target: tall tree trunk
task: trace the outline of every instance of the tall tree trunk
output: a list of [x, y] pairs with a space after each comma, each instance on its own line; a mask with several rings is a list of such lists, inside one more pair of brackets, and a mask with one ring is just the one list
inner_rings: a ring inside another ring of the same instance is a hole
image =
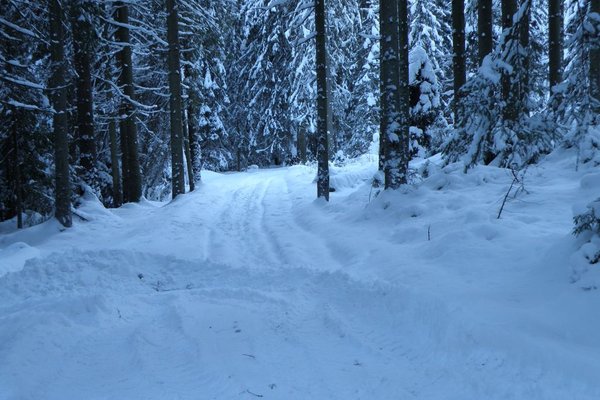
[[478, 52], [479, 64], [481, 65], [485, 57], [492, 52], [493, 46], [493, 13], [492, 0], [478, 0]]
[[[518, 90], [513, 83], [513, 76], [517, 73], [518, 66], [513, 65], [512, 75], [505, 71], [502, 75], [501, 81], [502, 85], [502, 98], [504, 102], [503, 117], [504, 121], [516, 121], [518, 117], [518, 94], [514, 92]], [[505, 32], [513, 26], [513, 17], [516, 12], [516, 0], [502, 0], [501, 6], [502, 12], [502, 23], [503, 31]], [[518, 38], [507, 38], [507, 40], [518, 40]]]
[[328, 136], [328, 99], [327, 94], [328, 90], [327, 79], [328, 70], [327, 65], [326, 34], [326, 23], [325, 0], [315, 0], [316, 49], [317, 98], [317, 158], [318, 162], [317, 185], [317, 197], [329, 201], [329, 167], [328, 163], [329, 159]]
[[141, 198], [142, 187], [137, 138], [137, 132], [135, 120], [135, 111], [132, 102], [134, 98], [133, 72], [132, 53], [130, 39], [128, 6], [121, 1], [115, 2], [116, 12], [116, 21], [120, 24], [115, 33], [116, 39], [122, 46], [121, 50], [117, 53], [117, 57], [121, 71], [119, 79], [119, 84], [126, 97], [121, 100], [120, 111], [121, 120], [119, 125], [122, 154], [122, 176], [123, 182], [122, 186], [124, 202], [138, 202]]
[[95, 165], [97, 154], [94, 130], [93, 89], [92, 85], [91, 66], [93, 58], [93, 31], [90, 19], [90, 7], [92, 3], [88, 0], [79, 0], [73, 8], [74, 12], [72, 26], [74, 54], [74, 64], [77, 75], [76, 79], [78, 136], [79, 158], [80, 165], [83, 171], [83, 179], [87, 184], [92, 185], [96, 171]]
[[[387, 117], [386, 119], [387, 107], [386, 98], [387, 96], [385, 88], [385, 78], [383, 64], [383, 57], [381, 57], [380, 62], [380, 72], [379, 76], [380, 80], [380, 122], [379, 147], [378, 151], [379, 155], [378, 160], [378, 170], [383, 172], [385, 167], [386, 140], [387, 132]], [[380, 31], [381, 29], [381, 19], [380, 21]]]
[[66, 66], [64, 54], [65, 45], [63, 23], [63, 7], [59, 0], [49, 0], [50, 56], [52, 67], [50, 79], [50, 95], [52, 106], [54, 110], [53, 119], [54, 148], [55, 158], [55, 218], [65, 227], [72, 227], [71, 201], [71, 187], [69, 169], [68, 129], [66, 87]]
[[563, 42], [563, 0], [548, 0], [549, 28], [549, 76], [550, 92], [552, 95], [552, 89], [562, 81], [562, 76]]
[[171, 148], [172, 186], [172, 197], [185, 193], [184, 170], [183, 158], [182, 107], [181, 75], [180, 66], [179, 32], [178, 27], [179, 20], [178, 15], [178, 8], [175, 0], [166, 0], [167, 16], [167, 36], [169, 45], [168, 58], [170, 98]]
[[[598, 116], [600, 113], [600, 45], [597, 41], [592, 43], [590, 51], [590, 67], [589, 71], [590, 77], [590, 92], [592, 99], [592, 106], [596, 116], [596, 121], [598, 121]], [[594, 13], [597, 14], [595, 20], [597, 25], [600, 18], [600, 0], [592, 0], [590, 6], [590, 13]]]
[[383, 87], [384, 105], [382, 109], [382, 118], [385, 118], [385, 160], [384, 164], [385, 188], [395, 189], [407, 182], [408, 161], [409, 97], [408, 74], [408, 17], [406, 0], [380, 0], [380, 38], [381, 58], [380, 62]]
[[458, 116], [458, 105], [460, 102], [460, 89], [466, 82], [465, 49], [465, 25], [464, 0], [452, 0], [452, 20], [453, 42], [453, 67], [454, 99], [453, 108], [454, 106], [455, 126], [461, 126], [461, 122], [457, 120]]
[[521, 61], [519, 75], [520, 79], [519, 83], [519, 108], [518, 112], [527, 116], [529, 115], [529, 102], [530, 74], [529, 70], [530, 66], [530, 28], [531, 0], [521, 0], [521, 6], [525, 8], [519, 28], [519, 40], [520, 46], [523, 51], [519, 53], [518, 57]]

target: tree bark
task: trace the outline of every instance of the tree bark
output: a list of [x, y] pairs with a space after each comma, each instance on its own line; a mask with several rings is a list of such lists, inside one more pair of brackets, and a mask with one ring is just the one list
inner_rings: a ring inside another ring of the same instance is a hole
[[[387, 128], [387, 120], [386, 116], [387, 110], [384, 70], [382, 62], [383, 58], [381, 56], [380, 63], [380, 75], [379, 73], [380, 81], [380, 124], [379, 145], [378, 154], [379, 152], [378, 165], [378, 170], [383, 172], [385, 167], [386, 140]], [[381, 21], [380, 23], [380, 30], [381, 28]]]
[[407, 181], [409, 149], [409, 87], [408, 56], [408, 13], [406, 0], [380, 0], [380, 25], [381, 71], [385, 104], [382, 110], [382, 118], [385, 118], [385, 160], [384, 165], [385, 189], [396, 189]]
[[93, 87], [92, 83], [91, 68], [93, 57], [93, 31], [89, 15], [91, 3], [87, 0], [79, 0], [73, 8], [74, 12], [72, 26], [74, 52], [73, 56], [76, 73], [77, 115], [79, 156], [79, 162], [83, 172], [83, 178], [86, 183], [91, 185], [96, 174], [95, 165], [97, 154], [94, 130]]
[[549, 28], [549, 73], [550, 95], [554, 87], [562, 81], [562, 70], [563, 66], [562, 62], [563, 56], [563, 0], [548, 0]]
[[[504, 121], [516, 121], [518, 117], [518, 94], [514, 92], [518, 90], [513, 83], [513, 78], [519, 66], [513, 65], [513, 73], [511, 74], [504, 72], [501, 79], [502, 91], [502, 98], [504, 102], [503, 117]], [[501, 6], [502, 12], [502, 23], [503, 31], [505, 32], [513, 26], [513, 17], [516, 12], [516, 0], [502, 0]], [[507, 38], [507, 40], [518, 40], [518, 38]]]
[[454, 99], [453, 103], [455, 119], [455, 126], [461, 126], [460, 121], [457, 120], [458, 114], [457, 109], [460, 102], [460, 89], [466, 82], [465, 42], [465, 25], [464, 0], [452, 0], [452, 20], [453, 42], [453, 67]]
[[492, 52], [493, 46], [493, 15], [492, 0], [478, 0], [478, 48], [479, 64], [481, 65], [485, 57]]
[[167, 16], [167, 35], [169, 46], [168, 57], [170, 99], [171, 147], [172, 185], [172, 197], [185, 193], [185, 184], [183, 156], [182, 109], [182, 96], [181, 83], [180, 60], [179, 35], [178, 25], [179, 21], [178, 12], [178, 8], [175, 0], [166, 0]]
[[138, 202], [142, 194], [142, 187], [137, 138], [137, 131], [135, 121], [135, 110], [132, 103], [134, 99], [133, 72], [132, 53], [129, 28], [129, 19], [128, 6], [121, 1], [115, 2], [116, 12], [116, 21], [121, 24], [117, 29], [115, 34], [117, 42], [122, 46], [121, 50], [117, 53], [117, 57], [121, 71], [119, 79], [119, 84], [126, 98], [121, 99], [120, 112], [120, 124], [119, 122], [122, 156], [122, 178], [123, 182], [122, 186], [124, 202]]
[[64, 53], [65, 46], [63, 25], [64, 19], [62, 6], [59, 0], [49, 0], [50, 56], [51, 61], [50, 92], [51, 103], [54, 110], [53, 119], [54, 148], [55, 158], [55, 218], [65, 227], [72, 227], [71, 201], [71, 188], [69, 168], [68, 127], [66, 89], [66, 65]]
[[[520, 46], [523, 51], [518, 56], [521, 60], [519, 75], [520, 79], [518, 83], [519, 89], [519, 109], [518, 111], [520, 115], [529, 115], [529, 105], [530, 69], [530, 28], [531, 0], [522, 0], [522, 6], [526, 6], [524, 12], [519, 28], [519, 38]], [[530, 3], [525, 5], [525, 2]]]
[[[592, 98], [592, 107], [596, 116], [596, 121], [598, 121], [598, 114], [600, 114], [600, 46], [597, 42], [592, 44], [590, 51], [590, 66], [589, 70], [590, 78], [590, 94]], [[590, 13], [593, 13], [597, 14], [595, 21], [600, 20], [600, 0], [592, 0], [590, 6]], [[595, 26], [599, 25], [597, 21]]]
[[326, 23], [325, 0], [315, 0], [316, 49], [317, 98], [317, 159], [318, 163], [317, 182], [317, 197], [329, 201], [329, 167], [328, 163], [329, 159], [328, 136], [328, 93], [327, 76], [328, 71], [327, 64], [326, 33]]

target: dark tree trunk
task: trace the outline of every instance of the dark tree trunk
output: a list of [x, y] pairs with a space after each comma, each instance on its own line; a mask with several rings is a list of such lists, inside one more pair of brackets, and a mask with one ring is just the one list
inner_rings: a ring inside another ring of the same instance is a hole
[[[504, 72], [501, 79], [502, 87], [502, 98], [505, 104], [503, 111], [503, 119], [506, 121], [516, 121], [518, 117], [518, 94], [518, 90], [513, 83], [513, 76], [517, 71], [518, 66], [513, 65], [513, 73], [511, 74]], [[513, 17], [516, 12], [516, 0], [502, 0], [501, 6], [502, 10], [502, 23], [503, 31], [505, 32], [513, 26]], [[507, 40], [518, 40], [518, 38], [507, 38]]]
[[521, 48], [524, 50], [522, 54], [518, 54], [521, 61], [519, 75], [520, 79], [519, 83], [519, 114], [529, 115], [529, 95], [530, 75], [529, 71], [530, 65], [530, 32], [529, 28], [530, 22], [531, 0], [522, 0], [523, 5], [528, 1], [519, 28], [519, 40]]
[[493, 46], [493, 13], [492, 0], [478, 0], [478, 48], [479, 64], [481, 65], [485, 57], [492, 52]]
[[383, 87], [384, 105], [382, 109], [382, 118], [385, 118], [385, 137], [384, 141], [385, 151], [384, 173], [385, 177], [385, 188], [395, 189], [407, 182], [408, 162], [409, 124], [408, 45], [408, 13], [406, 0], [380, 0], [380, 25], [381, 71]]
[[133, 106], [134, 94], [133, 75], [132, 52], [130, 43], [129, 20], [128, 6], [121, 1], [115, 2], [116, 12], [116, 21], [122, 25], [117, 28], [115, 36], [117, 41], [122, 45], [121, 50], [117, 53], [117, 57], [121, 71], [119, 79], [119, 84], [126, 98], [121, 100], [120, 113], [121, 119], [119, 124], [122, 155], [122, 178], [123, 182], [122, 186], [124, 202], [138, 202], [141, 198], [142, 187], [137, 138], [137, 132], [135, 120], [135, 110]]
[[326, 35], [326, 23], [325, 0], [315, 0], [316, 49], [317, 98], [317, 159], [318, 163], [317, 184], [317, 197], [329, 201], [329, 168], [328, 163], [329, 159], [328, 138], [328, 100], [327, 93], [328, 89], [327, 80], [327, 75], [328, 71], [327, 64]]
[[[600, 44], [596, 43], [592, 43], [590, 54], [590, 67], [589, 71], [590, 77], [590, 94], [593, 100], [592, 106], [597, 118], [600, 113]], [[598, 14], [600, 17], [600, 0], [592, 0], [590, 6], [590, 12]]]
[[91, 185], [96, 174], [95, 165], [97, 155], [94, 128], [93, 91], [92, 83], [91, 68], [93, 57], [93, 29], [90, 20], [90, 2], [86, 0], [79, 0], [73, 8], [74, 12], [72, 26], [74, 54], [74, 64], [76, 72], [77, 113], [79, 160], [80, 165], [83, 171], [83, 178], [86, 183]]
[[[380, 86], [380, 124], [379, 147], [378, 170], [383, 172], [385, 167], [386, 140], [387, 132], [387, 118], [385, 117], [387, 110], [386, 94], [385, 85], [385, 80], [383, 64], [382, 65], [383, 60], [381, 57], [380, 64]], [[381, 21], [380, 23], [380, 30], [381, 28]]]
[[[398, 161], [397, 165], [391, 166], [393, 171], [396, 167], [398, 170], [391, 174], [389, 187], [394, 189], [408, 182], [408, 172], [410, 157], [410, 103], [409, 58], [409, 32], [410, 28], [409, 23], [408, 0], [398, 0], [398, 7], [399, 35], [399, 91], [398, 95], [399, 101], [399, 124], [398, 141], [387, 147], [398, 152]], [[390, 150], [390, 159], [393, 159], [394, 153]]]
[[178, 8], [175, 0], [166, 0], [167, 16], [167, 35], [169, 46], [168, 57], [170, 100], [171, 143], [172, 190], [172, 197], [185, 193], [185, 183], [183, 158], [182, 109], [182, 96], [181, 83], [180, 60], [179, 35], [178, 24], [179, 20], [178, 15]]
[[71, 200], [71, 187], [69, 169], [68, 129], [66, 87], [66, 66], [64, 54], [65, 43], [64, 39], [63, 16], [63, 8], [58, 0], [49, 0], [50, 56], [52, 66], [50, 80], [50, 97], [52, 106], [54, 110], [53, 119], [54, 148], [55, 156], [55, 218], [65, 227], [72, 227]]
[[563, 41], [563, 0], [548, 0], [549, 26], [549, 75], [550, 93], [552, 93], [552, 89], [562, 81], [562, 77]]
[[454, 99], [453, 108], [454, 106], [455, 126], [460, 126], [460, 121], [457, 120], [458, 113], [457, 109], [460, 102], [460, 89], [466, 82], [465, 46], [465, 25], [464, 0], [452, 0], [452, 19], [453, 41], [453, 67]]

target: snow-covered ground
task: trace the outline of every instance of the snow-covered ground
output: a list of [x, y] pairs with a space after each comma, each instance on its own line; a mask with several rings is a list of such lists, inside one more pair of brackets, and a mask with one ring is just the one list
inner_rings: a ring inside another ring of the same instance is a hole
[[0, 399], [131, 399], [502, 399], [600, 399], [600, 274], [577, 267], [577, 241], [571, 236], [573, 208], [599, 196], [600, 172], [589, 169], [575, 172], [575, 155], [563, 152], [550, 157], [524, 174], [525, 191], [508, 201], [500, 219], [495, 218], [513, 177], [508, 170], [481, 166], [463, 175], [460, 166], [430, 167], [430, 177], [394, 193], [375, 194], [369, 184], [377, 164], [367, 157], [333, 170], [331, 203], [315, 201], [314, 168], [303, 166], [228, 174], [205, 173], [199, 189], [168, 204], [145, 202], [107, 211], [90, 199], [77, 212], [89, 221], [78, 220], [72, 229], [61, 231], [53, 220], [16, 233], [0, 226]]

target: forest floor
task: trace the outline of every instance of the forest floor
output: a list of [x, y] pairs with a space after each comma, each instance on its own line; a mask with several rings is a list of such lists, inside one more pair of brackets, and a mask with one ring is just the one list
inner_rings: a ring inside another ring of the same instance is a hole
[[0, 228], [0, 400], [93, 399], [438, 399], [600, 399], [600, 275], [595, 267], [586, 273], [578, 260], [578, 241], [571, 236], [573, 205], [585, 204], [599, 195], [600, 171], [589, 169], [575, 171], [575, 154], [562, 151], [527, 169], [524, 190], [509, 199], [499, 220], [497, 214], [513, 178], [509, 170], [479, 166], [465, 175], [459, 166], [431, 167], [430, 177], [393, 193], [374, 194], [370, 184], [377, 164], [367, 156], [333, 170], [331, 202], [315, 201], [314, 167], [300, 166], [227, 174], [205, 173], [200, 188], [169, 203], [142, 202], [107, 211], [93, 199], [84, 200], [72, 229], [61, 230], [54, 220], [16, 233], [5, 222]]

